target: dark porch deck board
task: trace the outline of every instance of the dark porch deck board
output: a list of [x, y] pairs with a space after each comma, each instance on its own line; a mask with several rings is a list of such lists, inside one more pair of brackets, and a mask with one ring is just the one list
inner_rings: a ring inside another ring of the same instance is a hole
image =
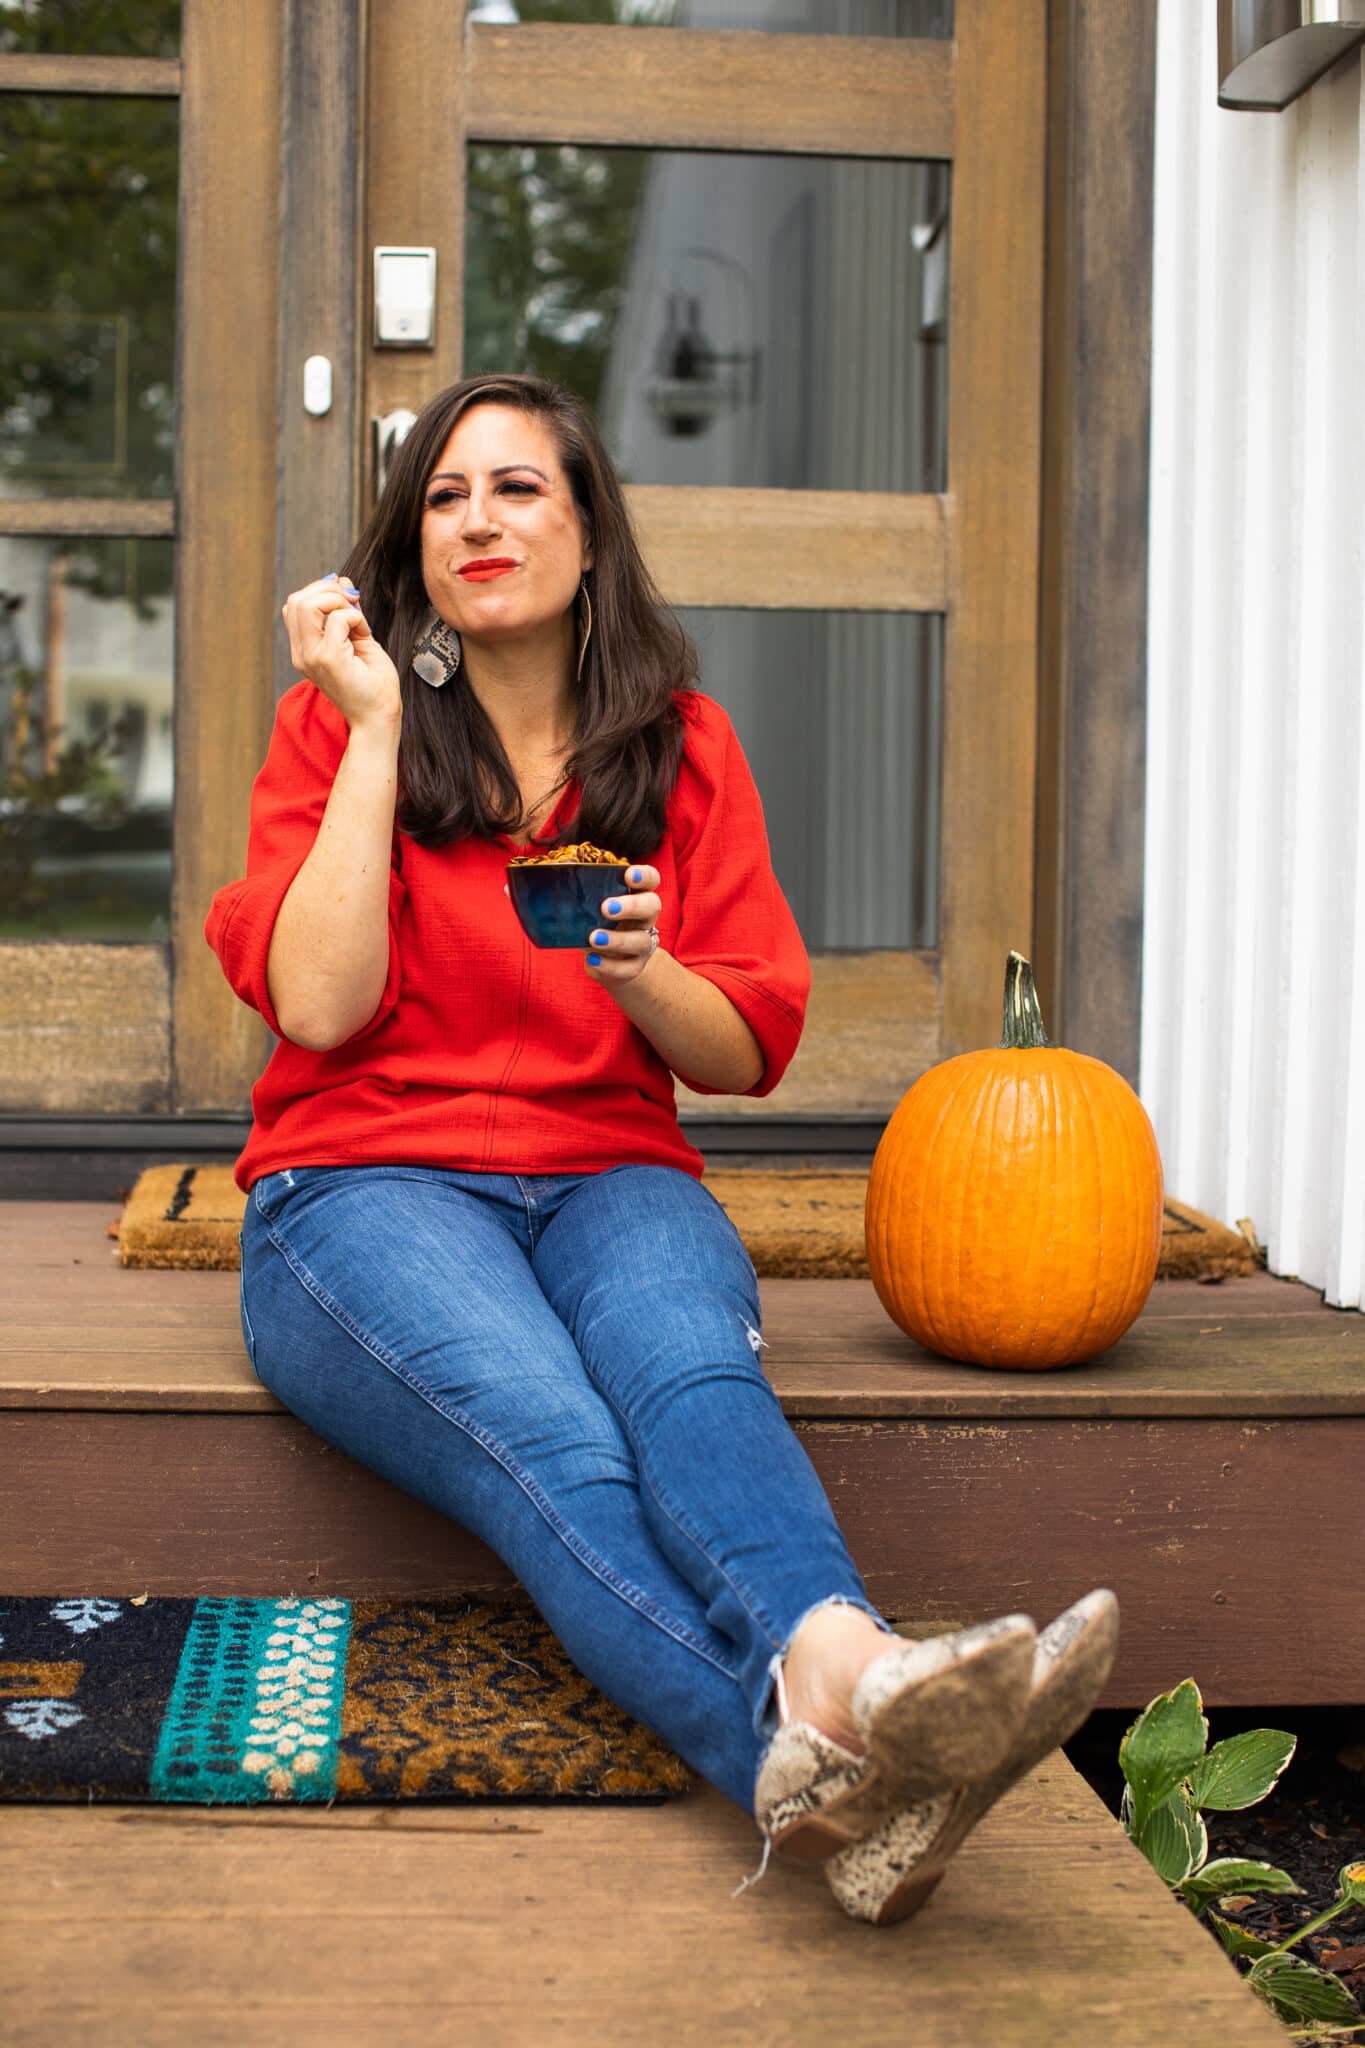
[[[765, 1281], [763, 1362], [834, 1503], [872, 1596], [892, 1617], [933, 1628], [1018, 1606], [1044, 1619], [1096, 1582], [1114, 1585], [1124, 1610], [1123, 1642], [1106, 1701], [1130, 1706], [1193, 1674], [1210, 1702], [1262, 1705], [1361, 1700], [1365, 1613], [1365, 1316], [1327, 1309], [1310, 1289], [1263, 1275], [1241, 1281], [1162, 1283], [1133, 1330], [1100, 1362], [1062, 1372], [1023, 1375], [958, 1366], [923, 1353], [886, 1318], [868, 1281]], [[240, 1341], [236, 1274], [122, 1270], [100, 1204], [0, 1203], [0, 1515], [0, 1591], [42, 1593], [426, 1596], [508, 1584], [505, 1568], [469, 1534], [333, 1450], [276, 1403], [254, 1377]]]

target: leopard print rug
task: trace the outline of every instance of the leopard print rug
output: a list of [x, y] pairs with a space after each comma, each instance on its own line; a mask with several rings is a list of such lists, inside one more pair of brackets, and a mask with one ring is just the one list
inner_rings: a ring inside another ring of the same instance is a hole
[[496, 1600], [182, 1599], [142, 1598], [0, 1598], [0, 1800], [237, 1802], [388, 1801], [402, 1798], [655, 1800], [687, 1789], [687, 1768], [658, 1738], [619, 1710], [575, 1670], [545, 1623], [523, 1595]]

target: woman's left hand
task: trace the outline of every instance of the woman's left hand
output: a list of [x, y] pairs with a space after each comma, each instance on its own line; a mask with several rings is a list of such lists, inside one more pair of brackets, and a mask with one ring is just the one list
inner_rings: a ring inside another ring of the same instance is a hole
[[588, 936], [586, 971], [592, 979], [609, 988], [619, 988], [640, 976], [657, 946], [649, 934], [662, 912], [662, 903], [657, 891], [661, 878], [659, 871], [649, 865], [628, 868], [626, 894], [605, 898], [600, 906], [602, 921]]

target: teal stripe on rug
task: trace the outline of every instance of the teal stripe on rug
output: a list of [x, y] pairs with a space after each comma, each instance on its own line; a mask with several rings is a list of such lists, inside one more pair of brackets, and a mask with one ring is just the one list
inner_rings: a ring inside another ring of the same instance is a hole
[[351, 1604], [344, 1599], [201, 1599], [197, 1601], [159, 1738], [149, 1794], [154, 1799], [200, 1803], [330, 1800], [335, 1791]]

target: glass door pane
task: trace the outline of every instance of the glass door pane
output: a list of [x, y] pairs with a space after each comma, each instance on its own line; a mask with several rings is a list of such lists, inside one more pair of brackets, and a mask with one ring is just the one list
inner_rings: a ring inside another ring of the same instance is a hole
[[107, 938], [165, 941], [169, 936], [173, 770], [173, 542], [112, 537], [75, 540], [0, 536], [0, 939]]
[[148, 59], [172, 59], [180, 53], [181, 0], [0, 0], [0, 52], [54, 55], [100, 55]]
[[940, 163], [528, 145], [474, 145], [468, 167], [465, 371], [529, 370], [566, 383], [594, 406], [622, 475], [636, 483], [935, 492], [946, 489], [948, 166]]
[[701, 689], [726, 707], [762, 796], [774, 868], [811, 954], [931, 948], [938, 944], [943, 655], [943, 618], [933, 614], [690, 609], [679, 613], [699, 652]]
[[943, 39], [953, 35], [953, 0], [471, 0], [470, 19], [500, 26], [521, 23], [574, 23], [583, 25], [662, 26], [683, 29], [758, 31], [810, 35], [848, 35]]
[[178, 102], [172, 99], [0, 93], [0, 469], [0, 497], [165, 498], [174, 491]]
[[[0, 506], [69, 499], [129, 503], [171, 499], [174, 494], [178, 101], [95, 95], [0, 93]], [[170, 906], [174, 543], [114, 533], [0, 535], [0, 938], [168, 939]], [[169, 11], [93, 9], [85, 27], [141, 26], [138, 54], [171, 34]], [[57, 30], [63, 9], [32, 9], [27, 28]]]

